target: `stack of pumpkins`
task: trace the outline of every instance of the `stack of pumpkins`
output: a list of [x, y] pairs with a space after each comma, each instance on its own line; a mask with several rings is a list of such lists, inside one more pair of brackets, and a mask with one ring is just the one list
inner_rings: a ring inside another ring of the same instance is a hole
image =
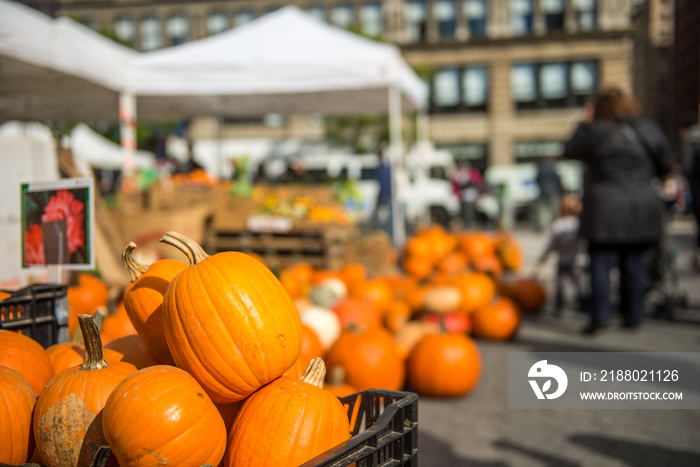
[[[95, 321], [88, 313], [77, 317], [85, 345], [65, 344], [46, 350], [27, 336], [0, 330], [0, 452], [0, 463], [19, 464], [30, 460], [46, 466], [88, 466], [99, 446], [109, 444], [120, 466], [176, 465], [181, 466], [246, 466], [263, 465], [296, 466], [347, 440], [351, 434], [346, 410], [334, 394], [322, 388], [326, 373], [324, 361], [312, 356], [322, 346], [317, 337], [310, 349], [294, 303], [278, 279], [260, 262], [244, 253], [229, 252], [208, 256], [194, 241], [171, 231], [161, 240], [181, 250], [189, 260], [189, 264], [165, 259], [146, 267], [132, 256], [135, 245], [128, 245], [122, 257], [133, 278], [124, 295], [124, 309], [137, 332], [118, 350], [103, 348]], [[129, 352], [148, 360], [137, 361], [124, 355]], [[310, 356], [301, 363], [302, 346]]]

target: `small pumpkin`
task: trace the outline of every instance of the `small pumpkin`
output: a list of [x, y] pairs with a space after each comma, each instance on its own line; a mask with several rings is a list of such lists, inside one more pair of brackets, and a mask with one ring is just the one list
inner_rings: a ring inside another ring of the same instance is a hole
[[[116, 338], [105, 345], [103, 350], [106, 355], [108, 351], [116, 357], [116, 361], [122, 361], [130, 363], [140, 370], [146, 367], [157, 365], [161, 363], [153, 357], [144, 342], [138, 334], [132, 334], [122, 337]], [[106, 361], [110, 361], [109, 357], [105, 356]]]
[[163, 297], [168, 286], [174, 277], [187, 268], [185, 263], [170, 259], [159, 260], [148, 266], [137, 261], [133, 256], [133, 252], [136, 247], [136, 243], [130, 242], [122, 252], [122, 259], [131, 276], [131, 283], [127, 285], [123, 298], [123, 303], [130, 320], [139, 335], [154, 357], [162, 364], [174, 364], [163, 330], [162, 311]]
[[32, 423], [32, 414], [36, 401], [33, 390], [22, 374], [11, 368], [4, 366], [0, 366], [0, 441], [0, 463], [14, 465], [23, 464], [27, 461], [34, 448], [34, 442], [31, 429]]
[[455, 312], [457, 313], [451, 313], [439, 315], [437, 314], [427, 314], [422, 317], [423, 320], [438, 325], [443, 332], [454, 333], [470, 333], [472, 329], [472, 324], [470, 316], [465, 314]]
[[159, 465], [178, 466], [200, 466], [204, 464], [217, 465], [223, 457], [226, 443], [226, 426], [221, 414], [210, 398], [193, 377], [183, 370], [168, 365], [156, 365], [139, 370], [123, 380], [113, 391], [104, 407], [102, 424], [104, 435], [121, 467], [147, 467]]
[[361, 299], [370, 301], [374, 306], [375, 310], [382, 316], [388, 309], [394, 301], [394, 292], [389, 282], [379, 276], [357, 285], [353, 290], [353, 298]]
[[336, 314], [340, 321], [342, 329], [346, 329], [349, 325], [355, 325], [366, 329], [372, 327], [381, 325], [380, 317], [375, 310], [373, 303], [367, 300], [352, 298], [346, 298], [335, 305], [332, 309]]
[[411, 317], [411, 309], [406, 301], [396, 301], [391, 306], [384, 316], [384, 326], [390, 331], [395, 334]]
[[514, 337], [520, 325], [520, 313], [516, 306], [511, 300], [504, 298], [500, 298], [491, 304], [479, 310], [473, 314], [473, 319], [474, 335], [481, 338], [495, 340], [507, 340]]
[[117, 307], [114, 313], [107, 315], [104, 319], [100, 328], [103, 343], [106, 344], [115, 339], [129, 335], [137, 334], [137, 331], [131, 321], [122, 301]]
[[494, 281], [487, 275], [483, 273], [475, 272], [477, 273], [465, 273], [459, 275], [453, 279], [452, 284], [460, 290], [462, 300], [459, 306], [459, 311], [465, 313], [471, 313], [488, 305], [493, 299], [496, 289]]
[[160, 241], [177, 248], [187, 256], [190, 266], [172, 280], [165, 294], [163, 304], [163, 325], [167, 342], [175, 363], [194, 377], [216, 403], [231, 403], [243, 399], [262, 386], [280, 376], [292, 366], [298, 358], [302, 343], [301, 321], [297, 309], [289, 295], [273, 273], [261, 263], [245, 254], [237, 252], [225, 252], [210, 256], [193, 240], [175, 232], [167, 232]]
[[362, 263], [351, 262], [346, 264], [340, 272], [339, 276], [345, 284], [348, 291], [352, 291], [355, 286], [363, 282], [367, 279], [367, 269]]
[[32, 388], [36, 396], [40, 395], [46, 385], [54, 375], [55, 371], [46, 351], [40, 344], [28, 336], [5, 330], [0, 330], [0, 364], [19, 371], [25, 378]]
[[[53, 366], [56, 374], [58, 374], [64, 370], [72, 367], [84, 364], [86, 352], [83, 345], [74, 343], [57, 343], [47, 348], [46, 351]], [[116, 352], [103, 348], [103, 357], [107, 362], [120, 361], [122, 356]]]
[[85, 314], [93, 315], [98, 308], [107, 306], [109, 299], [109, 289], [97, 276], [87, 273], [79, 273], [77, 277], [77, 284], [69, 286], [67, 292], [69, 316], [69, 335], [73, 335], [78, 326], [78, 315]]
[[403, 259], [403, 270], [411, 277], [420, 280], [429, 277], [433, 271], [433, 264], [422, 256], [409, 256]]
[[460, 333], [449, 333], [445, 334], [430, 334], [425, 336], [415, 347], [408, 358], [407, 371], [409, 386], [415, 390], [418, 394], [433, 397], [457, 397], [468, 393], [477, 385], [481, 374], [481, 357], [477, 346], [469, 337]]
[[343, 366], [346, 372], [347, 382], [355, 387], [360, 391], [372, 388], [378, 388], [398, 391], [403, 387], [405, 375], [403, 360], [393, 336], [381, 327], [375, 327], [365, 330], [353, 327], [344, 331], [328, 352], [327, 357], [328, 367], [332, 369], [337, 365]]
[[72, 367], [58, 374], [50, 383], [38, 398], [33, 417], [33, 426], [36, 443], [42, 459], [51, 467], [74, 466], [89, 466], [100, 446], [107, 444], [102, 429], [102, 412], [108, 397], [114, 388], [125, 378], [137, 370], [133, 365], [123, 362], [106, 362], [103, 357], [99, 332], [91, 315], [79, 315], [79, 323], [86, 349], [85, 362], [79, 367]]
[[235, 420], [229, 437], [224, 466], [229, 467], [250, 467], [274, 465], [280, 467], [295, 467], [325, 452], [350, 438], [350, 428], [346, 410], [335, 395], [323, 389], [325, 366], [321, 358], [312, 361], [302, 379], [298, 379], [282, 376], [258, 390], [247, 399]]
[[333, 307], [340, 301], [347, 297], [347, 288], [344, 282], [338, 278], [334, 277], [330, 277], [322, 280], [312, 287], [309, 293], [309, 297], [313, 303], [325, 307]]

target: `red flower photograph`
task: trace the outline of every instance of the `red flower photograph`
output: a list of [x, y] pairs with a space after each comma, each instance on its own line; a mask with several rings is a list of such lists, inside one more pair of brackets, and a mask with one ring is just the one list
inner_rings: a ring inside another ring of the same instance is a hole
[[[89, 227], [89, 187], [92, 183], [90, 179], [84, 184], [89, 186], [75, 187], [75, 178], [72, 186], [68, 180], [35, 186], [22, 185], [23, 266], [51, 265], [88, 266], [92, 264], [88, 231]], [[68, 184], [70, 188], [60, 188]], [[47, 189], [40, 189], [45, 185]]]

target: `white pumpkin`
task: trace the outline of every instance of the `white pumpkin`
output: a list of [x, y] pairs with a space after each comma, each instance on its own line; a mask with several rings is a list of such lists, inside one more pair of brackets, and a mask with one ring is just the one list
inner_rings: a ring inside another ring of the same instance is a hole
[[300, 314], [302, 322], [314, 330], [318, 336], [325, 351], [328, 350], [331, 346], [338, 338], [341, 332], [341, 324], [337, 315], [329, 309], [318, 306], [312, 306], [307, 308]]

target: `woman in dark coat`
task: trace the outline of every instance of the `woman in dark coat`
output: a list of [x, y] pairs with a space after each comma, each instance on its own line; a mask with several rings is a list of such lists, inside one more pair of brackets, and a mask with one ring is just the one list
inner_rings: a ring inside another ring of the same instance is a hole
[[637, 106], [633, 99], [618, 89], [613, 88], [599, 92], [584, 110], [584, 119], [566, 146], [566, 156], [581, 160], [586, 166], [580, 235], [588, 241], [591, 276], [591, 299], [590, 320], [583, 332], [590, 335], [606, 325], [612, 315], [610, 270], [617, 265], [620, 271], [620, 302], [624, 327], [636, 328], [642, 320], [646, 268], [645, 254], [660, 240], [664, 226], [664, 208], [652, 185], [654, 177], [663, 178], [671, 169], [671, 157], [666, 139], [659, 127], [652, 122], [636, 116]]

